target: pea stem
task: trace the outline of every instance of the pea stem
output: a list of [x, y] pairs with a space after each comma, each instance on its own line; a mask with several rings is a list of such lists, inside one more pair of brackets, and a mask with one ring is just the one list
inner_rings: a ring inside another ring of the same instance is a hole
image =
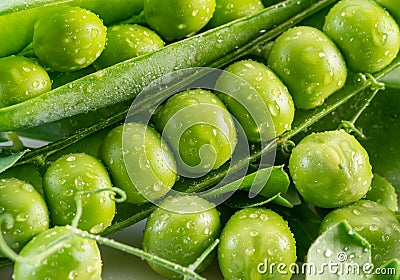
[[343, 120], [339, 126], [339, 129], [344, 129], [346, 132], [350, 133], [354, 133], [362, 139], [366, 139], [366, 136], [364, 134], [361, 130], [357, 128], [355, 124], [364, 111], [365, 111], [372, 101], [378, 92], [385, 89], [385, 84], [380, 82], [372, 75], [368, 73], [365, 74], [365, 75], [371, 83], [369, 96], [365, 99], [365, 101], [362, 106], [356, 113], [350, 121]]
[[220, 242], [219, 239], [215, 239], [213, 243], [209, 244], [211, 245], [207, 247], [207, 248], [193, 264], [189, 265], [189, 268], [194, 271], [198, 268], [201, 264], [216, 247], [219, 243]]
[[196, 280], [205, 280], [205, 279], [190, 269], [157, 256], [137, 248], [132, 247], [109, 238], [103, 237], [86, 232], [71, 226], [67, 226], [73, 233], [83, 238], [86, 238], [94, 240], [100, 244], [108, 246], [119, 250], [124, 252], [141, 258], [141, 259], [156, 263], [157, 264], [173, 271], [191, 279]]

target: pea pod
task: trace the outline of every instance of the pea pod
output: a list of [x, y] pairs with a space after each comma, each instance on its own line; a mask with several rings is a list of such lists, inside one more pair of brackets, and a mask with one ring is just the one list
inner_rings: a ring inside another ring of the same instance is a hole
[[268, 8], [257, 14], [198, 35], [169, 45], [157, 51], [102, 70], [94, 73], [76, 81], [60, 87], [38, 97], [0, 110], [0, 131], [16, 130], [71, 116], [80, 113], [94, 110], [135, 97], [142, 89], [152, 81], [172, 71], [184, 68], [210, 65], [215, 61], [233, 51], [238, 47], [246, 45], [250, 41], [255, 39], [262, 33], [284, 23], [304, 10], [316, 5], [321, 8], [325, 5], [334, 2], [334, 0], [319, 1], [315, 0], [287, 0], [287, 1]]

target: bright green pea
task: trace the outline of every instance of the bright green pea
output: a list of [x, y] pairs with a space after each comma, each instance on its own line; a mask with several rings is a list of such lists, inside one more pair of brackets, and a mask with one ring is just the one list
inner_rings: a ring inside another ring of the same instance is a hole
[[107, 29], [107, 43], [100, 57], [95, 61], [94, 66], [98, 69], [105, 68], [128, 59], [142, 55], [159, 49], [164, 46], [163, 40], [153, 31], [145, 27], [135, 24], [133, 25], [123, 24], [113, 26]]
[[[43, 232], [30, 241], [22, 250], [20, 254], [25, 260], [17, 260], [15, 264], [13, 279], [18, 280], [69, 279], [101, 280], [102, 263], [99, 249], [95, 241], [80, 237], [79, 235], [70, 234], [68, 229], [64, 227], [54, 227]], [[39, 257], [41, 253], [45, 257]]]
[[153, 30], [154, 30], [164, 38], [169, 41], [182, 38], [186, 36], [189, 36], [197, 32], [207, 24], [211, 18], [214, 12], [216, 4], [215, 0], [165, 0], [161, 1], [157, 0], [144, 0], [144, 14], [147, 22]]
[[365, 196], [370, 187], [372, 178], [372, 172], [367, 152], [355, 138], [344, 131], [328, 131], [320, 133], [314, 133], [305, 137], [297, 144], [293, 150], [289, 160], [289, 169], [294, 183], [299, 193], [303, 196], [305, 200], [317, 206], [325, 208], [331, 208], [343, 206], [349, 204], [358, 200]]
[[0, 59], [0, 108], [18, 103], [34, 97], [51, 90], [51, 81], [45, 69], [31, 59], [20, 56], [10, 56]]
[[326, 34], [334, 41], [341, 50], [346, 60], [348, 66], [352, 71], [374, 72], [379, 71], [389, 64], [396, 57], [400, 47], [400, 33], [398, 25], [390, 15], [385, 10], [372, 0], [342, 0], [335, 5], [330, 11], [326, 17], [323, 29]]
[[235, 125], [232, 117], [220, 99], [215, 95], [209, 91], [200, 89], [195, 89], [177, 93], [171, 97], [163, 104], [157, 110], [153, 120], [158, 130], [170, 145], [175, 155], [178, 168], [178, 173], [185, 176], [189, 176], [207, 172], [217, 168], [230, 159], [237, 143]]
[[279, 36], [274, 43], [268, 58], [268, 63], [273, 71], [277, 74], [288, 88], [294, 100], [295, 106], [302, 109], [311, 109], [323, 104], [324, 100], [332, 94], [344, 86], [347, 75], [347, 70], [345, 62], [341, 54], [333, 42], [321, 31], [315, 28], [306, 26], [300, 26], [289, 29]]
[[391, 183], [381, 176], [375, 173], [372, 180], [370, 189], [366, 195], [365, 199], [369, 200], [374, 201], [385, 206], [391, 210], [396, 212], [398, 209], [398, 202], [396, 190]]
[[[236, 117], [243, 128], [249, 141], [269, 140], [277, 136], [290, 129], [294, 116], [294, 106], [292, 98], [286, 87], [280, 80], [268, 67], [261, 63], [250, 60], [244, 60], [233, 63], [224, 70], [241, 78], [242, 79], [234, 79], [232, 75], [223, 72], [216, 82], [215, 88], [219, 91], [217, 94], [225, 103], [229, 111]], [[243, 80], [250, 84], [250, 88], [243, 85]], [[258, 97], [253, 95], [258, 93]]]
[[[213, 204], [199, 197], [193, 196], [181, 196], [177, 197], [171, 197], [162, 202], [156, 210], [149, 217], [144, 231], [143, 246], [144, 250], [148, 252], [164, 258], [183, 266], [188, 266], [196, 261], [203, 252], [218, 236], [221, 227], [219, 215]], [[170, 279], [181, 279], [181, 276], [165, 268], [150, 262], [149, 263], [152, 269], [161, 275]], [[206, 268], [210, 263], [213, 255], [209, 256], [196, 271], [200, 272]]]
[[223, 24], [243, 17], [252, 15], [264, 9], [264, 6], [260, 0], [216, 0], [216, 5], [215, 10], [211, 19], [205, 28], [213, 28]]
[[[271, 210], [262, 208], [245, 208], [235, 213], [228, 221], [222, 231], [218, 248], [218, 260], [221, 271], [225, 279], [241, 279], [245, 280], [260, 279], [272, 279], [277, 280], [290, 279], [292, 275], [288, 268], [292, 264], [296, 262], [296, 251], [295, 240], [286, 221], [279, 215]], [[275, 264], [276, 269], [279, 263], [281, 269], [281, 264], [286, 265], [281, 273], [276, 270], [272, 271], [268, 269]]]
[[104, 48], [106, 41], [106, 28], [98, 17], [93, 13], [87, 10], [77, 7], [66, 7], [61, 8], [50, 15], [42, 18], [35, 24], [33, 39], [33, 48], [36, 55], [39, 59], [40, 63], [53, 69], [53, 70], [62, 72], [75, 71], [86, 67], [93, 63], [100, 55]]
[[104, 139], [99, 151], [99, 156], [110, 172], [113, 183], [117, 186], [125, 191], [127, 195], [127, 201], [134, 204], [141, 204], [150, 201], [155, 201], [164, 195], [171, 189], [175, 182], [176, 178], [176, 165], [174, 157], [171, 151], [156, 130], [143, 124], [131, 122], [117, 127], [110, 131]]
[[375, 267], [379, 267], [386, 262], [395, 258], [399, 258], [400, 254], [400, 224], [393, 213], [393, 212], [384, 206], [372, 201], [360, 200], [360, 201], [345, 207], [337, 209], [329, 213], [323, 220], [321, 226], [320, 231], [323, 232], [343, 220], [347, 220], [354, 230], [366, 239], [371, 245], [372, 261]]
[[[96, 191], [112, 187], [109, 176], [103, 164], [94, 157], [81, 153], [63, 155], [48, 167], [43, 178], [43, 187], [47, 204], [49, 208], [50, 216], [53, 225], [70, 225], [76, 214], [77, 208], [75, 198], [78, 191]], [[86, 230], [92, 233], [98, 233], [102, 231], [110, 225], [115, 215], [115, 202], [110, 191], [104, 191], [93, 194], [84, 194], [79, 196], [82, 202], [82, 215], [80, 219], [78, 227], [83, 230]]]
[[[47, 207], [44, 200], [40, 194], [34, 189], [32, 185], [18, 179], [12, 178], [0, 179], [0, 215], [11, 215], [12, 220], [6, 220], [2, 222], [1, 227], [2, 234], [5, 240], [12, 250], [19, 252], [34, 236], [49, 228], [49, 216]], [[0, 257], [3, 257], [1, 250], [0, 251]]]

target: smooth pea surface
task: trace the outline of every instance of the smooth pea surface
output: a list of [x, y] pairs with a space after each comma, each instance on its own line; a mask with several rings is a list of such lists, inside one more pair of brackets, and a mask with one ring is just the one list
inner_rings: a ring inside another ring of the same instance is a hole
[[[224, 70], [239, 77], [234, 80], [234, 76], [223, 73], [218, 79], [216, 84], [217, 94], [225, 103], [229, 111], [236, 117], [243, 128], [249, 141], [270, 140], [286, 131], [290, 129], [294, 116], [294, 106], [292, 98], [286, 87], [281, 81], [268, 67], [261, 63], [250, 60], [244, 60], [233, 63]], [[248, 82], [248, 86], [243, 82]]]
[[[143, 246], [144, 250], [184, 266], [194, 263], [204, 250], [217, 238], [220, 231], [220, 220], [218, 212], [211, 203], [199, 197], [193, 196], [180, 196], [166, 199], [150, 216], [148, 220], [144, 231]], [[153, 263], [149, 262], [150, 267], [161, 275], [170, 279], [179, 279], [182, 277], [173, 272]], [[197, 270], [200, 272], [205, 269], [212, 259], [210, 256]]]
[[131, 122], [117, 127], [110, 131], [104, 139], [99, 152], [100, 157], [110, 172], [113, 183], [117, 186], [125, 191], [127, 195], [127, 201], [134, 204], [140, 204], [151, 201], [155, 201], [164, 195], [171, 189], [175, 182], [176, 178], [176, 165], [174, 157], [169, 147], [162, 139], [156, 130], [143, 124]]
[[95, 61], [94, 66], [98, 69], [104, 68], [125, 60], [145, 54], [154, 51], [163, 47], [165, 42], [153, 31], [145, 27], [135, 24], [123, 24], [114, 26], [107, 28], [107, 43], [100, 57]]
[[53, 69], [53, 70], [62, 72], [75, 71], [86, 67], [93, 63], [100, 55], [104, 48], [106, 41], [106, 28], [100, 19], [93, 13], [87, 10], [77, 7], [65, 7], [56, 11], [49, 16], [43, 17], [36, 23], [33, 36], [33, 48], [36, 55], [39, 59], [40, 63]]
[[262, 10], [264, 6], [260, 0], [216, 0], [216, 7], [212, 17], [208, 24], [207, 23], [206, 28], [212, 28], [237, 19], [254, 14]]
[[268, 58], [268, 63], [272, 70], [281, 78], [283, 82], [288, 88], [294, 100], [295, 106], [302, 109], [311, 109], [323, 104], [324, 100], [332, 94], [344, 86], [347, 76], [347, 71], [346, 64], [339, 50], [329, 37], [319, 30], [315, 28], [307, 26], [299, 26], [290, 29], [279, 36], [274, 43]]
[[[68, 279], [102, 280], [101, 276], [102, 266], [100, 252], [95, 241], [84, 238], [74, 235], [69, 235], [69, 230], [64, 227], [54, 227], [43, 232], [37, 236], [23, 248], [20, 254], [26, 261], [18, 261], [15, 263], [13, 279], [20, 280]], [[44, 254], [42, 258], [37, 255]]]
[[366, 195], [365, 199], [369, 200], [374, 201], [385, 206], [393, 211], [398, 211], [398, 200], [396, 190], [392, 184], [384, 177], [374, 173], [370, 189]]
[[214, 12], [216, 4], [215, 0], [165, 0], [161, 1], [157, 0], [144, 0], [144, 14], [147, 22], [150, 26], [153, 29], [164, 38], [169, 41], [182, 38], [188, 36], [197, 32], [207, 24], [211, 18]]
[[28, 58], [20, 56], [11, 56], [0, 59], [0, 108], [15, 104], [34, 97], [51, 90], [51, 81], [45, 69], [36, 62]]
[[[79, 191], [99, 191], [99, 190], [112, 187], [110, 178], [104, 166], [100, 161], [93, 157], [82, 153], [65, 155], [56, 160], [47, 170], [43, 178], [43, 187], [45, 196], [49, 209], [51, 220], [54, 225], [70, 225], [76, 214], [77, 208], [75, 200], [76, 193]], [[115, 204], [110, 191], [104, 191], [93, 194], [85, 194], [78, 196], [82, 203], [82, 215], [78, 227], [93, 233], [99, 233], [111, 224], [115, 214]]]
[[178, 174], [186, 176], [195, 176], [198, 174], [205, 173], [220, 166], [230, 159], [237, 144], [236, 131], [235, 125], [232, 117], [220, 99], [214, 94], [207, 90], [198, 89], [194, 89], [178, 93], [174, 95], [158, 108], [154, 116], [153, 120], [158, 130], [170, 145], [174, 153], [178, 168]]
[[337, 131], [328, 131], [320, 133], [314, 133], [307, 136], [298, 143], [293, 150], [289, 160], [289, 168], [294, 184], [304, 199], [319, 207], [328, 208], [340, 207], [356, 201], [364, 197], [369, 190], [372, 178], [372, 172], [367, 152], [353, 136], [341, 130]]
[[[296, 261], [296, 252], [295, 241], [286, 221], [281, 216], [269, 209], [257, 208], [246, 208], [237, 212], [229, 219], [222, 232], [220, 238], [220, 243], [218, 247], [218, 260], [221, 271], [225, 279], [241, 279], [245, 280], [260, 279], [274, 279], [278, 280], [291, 278], [291, 274], [288, 270], [289, 265]], [[283, 264], [287, 267], [282, 272], [269, 270], [271, 263], [279, 264]]]
[[341, 0], [330, 11], [326, 17], [323, 29], [326, 34], [335, 42], [342, 52], [349, 68], [353, 71], [375, 72], [382, 69], [389, 64], [396, 56], [399, 50], [400, 44], [400, 35], [399, 28], [395, 20], [380, 6], [372, 0]]
[[[2, 234], [8, 245], [13, 250], [18, 252], [35, 236], [45, 230], [49, 227], [49, 216], [47, 207], [44, 200], [40, 194], [35, 190], [33, 186], [21, 180], [14, 178], [10, 178], [6, 179], [0, 179], [0, 215], [9, 215], [13, 219], [3, 221], [1, 226]], [[3, 256], [0, 249], [0, 257]]]

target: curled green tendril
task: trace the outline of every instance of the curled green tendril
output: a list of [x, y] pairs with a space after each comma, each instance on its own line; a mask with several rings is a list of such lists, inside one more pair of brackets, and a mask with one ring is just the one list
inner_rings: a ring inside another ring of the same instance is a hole
[[281, 149], [284, 154], [289, 155], [293, 152], [292, 151], [296, 144], [291, 140], [285, 140], [281, 145]]
[[344, 120], [342, 120], [340, 125], [339, 125], [338, 129], [342, 129], [348, 133], [350, 134], [354, 134], [360, 138], [362, 139], [366, 139], [367, 137], [366, 136], [361, 129], [357, 128], [355, 124], [358, 119], [365, 110], [370, 104], [378, 92], [385, 89], [385, 84], [381, 82], [378, 81], [373, 75], [369, 73], [364, 73], [366, 74], [360, 74], [363, 80], [371, 82], [370, 83], [370, 93], [369, 97], [366, 98], [364, 103], [363, 105], [356, 113], [350, 121]]
[[370, 89], [373, 91], [385, 90], [385, 84], [383, 82], [379, 82], [373, 75], [369, 73], [365, 73], [365, 75], [371, 83]]
[[354, 134], [358, 137], [362, 139], [366, 139], [366, 137], [362, 130], [362, 129], [357, 128], [353, 122], [345, 120], [342, 120], [340, 125], [338, 126], [338, 130], [343, 130], [349, 134]]
[[[82, 201], [81, 197], [84, 195], [90, 196], [90, 195], [99, 193], [104, 192], [111, 192], [110, 197], [113, 200], [118, 203], [124, 202], [127, 198], [126, 193], [122, 190], [118, 188], [114, 187], [110, 188], [106, 188], [95, 190], [84, 191], [80, 191], [76, 192], [74, 198], [76, 205], [76, 214], [74, 218], [71, 223], [71, 227], [73, 228], [77, 228], [79, 223], [79, 221], [82, 215]], [[116, 193], [120, 196], [119, 198], [115, 197]]]

